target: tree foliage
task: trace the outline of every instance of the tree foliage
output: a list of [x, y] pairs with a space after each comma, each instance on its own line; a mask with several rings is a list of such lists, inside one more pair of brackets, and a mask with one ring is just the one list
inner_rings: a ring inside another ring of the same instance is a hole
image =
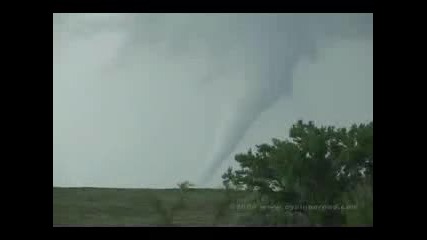
[[[373, 171], [373, 122], [366, 124], [353, 125], [349, 128], [338, 128], [331, 126], [316, 127], [313, 121], [306, 123], [299, 121], [290, 128], [288, 140], [273, 139], [271, 144], [256, 145], [256, 149], [235, 156], [235, 160], [239, 163], [240, 169], [234, 171], [231, 167], [223, 176], [224, 186], [259, 192], [259, 204], [274, 204], [279, 205], [281, 210], [276, 210], [257, 212], [258, 216], [276, 215], [265, 220], [276, 223], [298, 223], [307, 221], [311, 224], [372, 224], [372, 193]], [[319, 210], [307, 209], [311, 206], [316, 207], [325, 206], [335, 206], [335, 209]], [[356, 209], [340, 209], [351, 204], [356, 205]]]
[[191, 187], [195, 186], [194, 184], [188, 181], [182, 181], [184, 182], [177, 183], [177, 185], [182, 192], [184, 192], [188, 191]]

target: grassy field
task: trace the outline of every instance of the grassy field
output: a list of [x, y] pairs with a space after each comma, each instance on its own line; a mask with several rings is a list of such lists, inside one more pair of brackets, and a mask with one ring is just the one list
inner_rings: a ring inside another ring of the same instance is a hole
[[[236, 220], [242, 213], [235, 210], [231, 210], [228, 204], [225, 190], [215, 189], [191, 189], [183, 194], [179, 189], [113, 189], [91, 188], [57, 188], [53, 187], [53, 225], [129, 225], [148, 224], [159, 225], [166, 224], [189, 225], [219, 225], [236, 224]], [[243, 192], [234, 192], [233, 199], [242, 200], [248, 197], [248, 194]]]

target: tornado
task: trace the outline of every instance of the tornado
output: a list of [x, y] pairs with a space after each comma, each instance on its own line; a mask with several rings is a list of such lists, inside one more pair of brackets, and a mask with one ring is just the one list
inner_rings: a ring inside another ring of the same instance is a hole
[[[154, 14], [54, 15], [54, 29], [65, 29], [60, 32], [65, 35], [71, 30], [76, 37], [88, 37], [102, 30], [120, 31], [125, 39], [117, 51], [117, 56], [101, 71], [104, 76], [108, 77], [117, 72], [138, 69], [136, 62], [146, 49], [158, 53], [163, 51], [172, 56], [185, 56], [197, 43], [206, 55], [206, 61], [210, 67], [205, 76], [199, 80], [198, 84], [194, 84], [194, 88], [204, 87], [209, 88], [211, 83], [238, 70], [244, 72], [242, 88], [246, 89], [230, 102], [227, 111], [220, 118], [213, 135], [208, 137], [212, 139], [212, 145], [206, 156], [201, 156], [200, 161], [205, 162], [206, 169], [197, 169], [199, 177], [198, 184], [207, 186], [224, 162], [229, 158], [248, 130], [261, 114], [275, 104], [280, 98], [293, 96], [293, 77], [296, 69], [302, 61], [318, 61], [318, 49], [327, 43], [344, 39], [363, 38], [373, 38], [373, 14], [367, 13], [357, 14], [247, 14]], [[233, 56], [237, 53], [245, 56], [240, 58]], [[171, 108], [177, 107], [171, 102]], [[62, 35], [54, 36], [54, 40]], [[237, 79], [227, 79], [232, 82]], [[172, 82], [176, 79], [167, 79]]]
[[252, 25], [247, 28], [253, 34], [248, 34], [252, 37], [249, 41], [248, 50], [253, 52], [252, 59], [256, 64], [252, 66], [256, 69], [253, 80], [255, 83], [248, 95], [240, 99], [218, 129], [212, 155], [208, 158], [207, 167], [200, 177], [200, 185], [208, 185], [224, 161], [229, 157], [252, 124], [261, 114], [275, 103], [282, 97], [291, 97], [294, 71], [302, 60], [316, 61], [318, 49], [324, 41], [355, 38], [372, 37], [373, 23], [372, 14], [348, 14], [324, 15], [320, 14], [314, 15], [303, 14], [297, 15], [284, 15], [263, 16], [249, 21]]

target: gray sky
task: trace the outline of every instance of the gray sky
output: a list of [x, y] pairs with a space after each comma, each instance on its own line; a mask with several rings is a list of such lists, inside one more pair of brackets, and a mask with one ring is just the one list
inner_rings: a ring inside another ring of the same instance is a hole
[[319, 124], [332, 124], [342, 126], [373, 120], [373, 29], [372, 14], [53, 14], [53, 186], [130, 187], [150, 187], [154, 188], [175, 187], [178, 181], [188, 180], [213, 187], [221, 186], [221, 176], [228, 166], [235, 166], [233, 155], [263, 142], [269, 142], [271, 138], [286, 138], [289, 128], [297, 119], [312, 120]]

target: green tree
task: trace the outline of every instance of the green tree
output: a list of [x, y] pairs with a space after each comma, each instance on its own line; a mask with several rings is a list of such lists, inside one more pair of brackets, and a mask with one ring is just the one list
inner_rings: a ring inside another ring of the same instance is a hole
[[185, 204], [185, 198], [186, 198], [188, 194], [186, 194], [190, 191], [191, 187], [192, 187], [196, 186], [192, 183], [188, 181], [184, 181], [177, 184], [180, 190], [180, 196], [178, 202], [174, 205], [174, 209], [180, 210], [178, 209], [183, 209], [186, 207]]
[[189, 191], [190, 188], [195, 186], [194, 184], [188, 181], [183, 181], [185, 182], [181, 182], [177, 184], [177, 185], [182, 192], [186, 192]]
[[[231, 185], [238, 189], [244, 189], [257, 192], [259, 197], [257, 204], [273, 204], [281, 206], [280, 210], [263, 210], [256, 213], [261, 217], [269, 216], [266, 221], [274, 224], [307, 222], [311, 224], [333, 224], [372, 223], [372, 197], [369, 199], [369, 190], [372, 196], [373, 156], [373, 123], [354, 125], [349, 128], [336, 128], [332, 126], [316, 127], [313, 122], [299, 121], [290, 128], [289, 140], [272, 139], [272, 144], [256, 145], [255, 151], [250, 150], [246, 153], [236, 155], [235, 160], [240, 164], [240, 169], [234, 171], [231, 167], [223, 176], [223, 183], [227, 186]], [[358, 204], [363, 207], [352, 211], [332, 209], [323, 210], [307, 208], [312, 207], [342, 205], [346, 203]], [[362, 190], [365, 194], [365, 198], [356, 198]]]
[[174, 218], [177, 212], [183, 210], [187, 207], [185, 203], [186, 193], [195, 185], [188, 181], [184, 181], [177, 184], [180, 190], [180, 193], [178, 201], [174, 202], [173, 204], [169, 206], [165, 203], [158, 197], [155, 195], [151, 196], [151, 201], [153, 209], [158, 213], [161, 219], [161, 223], [166, 224], [173, 224]]

